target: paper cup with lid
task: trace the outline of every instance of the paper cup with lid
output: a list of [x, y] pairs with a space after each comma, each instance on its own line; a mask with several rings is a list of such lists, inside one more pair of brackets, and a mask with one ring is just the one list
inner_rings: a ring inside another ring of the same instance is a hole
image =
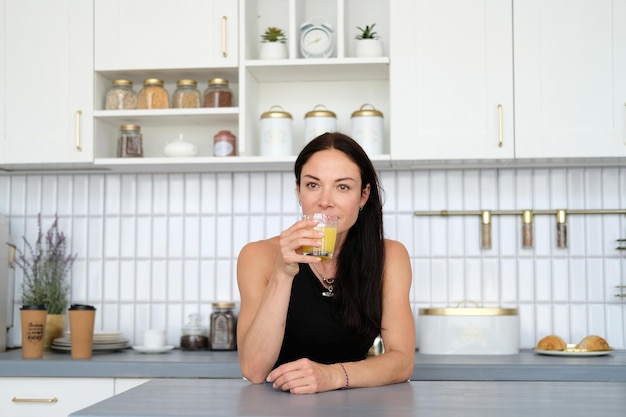
[[383, 134], [384, 130], [383, 123], [383, 113], [370, 104], [363, 104], [360, 109], [352, 113], [351, 118], [351, 135], [363, 148], [369, 156], [379, 155], [383, 153]]
[[326, 106], [320, 104], [315, 106], [313, 109], [305, 114], [305, 143], [324, 133], [336, 131], [337, 125], [337, 118], [335, 113], [327, 109]]
[[261, 141], [260, 152], [261, 156], [288, 156], [292, 154], [292, 136], [293, 122], [292, 115], [284, 110], [281, 106], [274, 105], [266, 112], [262, 113], [261, 118]]

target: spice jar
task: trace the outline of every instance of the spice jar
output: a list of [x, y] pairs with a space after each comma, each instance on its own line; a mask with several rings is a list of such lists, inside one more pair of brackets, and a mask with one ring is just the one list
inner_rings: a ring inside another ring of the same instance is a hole
[[222, 130], [217, 133], [214, 137], [214, 143], [213, 148], [214, 152], [214, 156], [222, 157], [229, 156], [236, 156], [236, 137], [231, 132], [226, 130]]
[[117, 157], [143, 157], [143, 149], [142, 136], [139, 125], [128, 124], [120, 126], [120, 134], [118, 140]]
[[289, 156], [292, 152], [292, 118], [291, 114], [285, 111], [279, 106], [272, 106], [269, 111], [262, 113], [261, 118], [261, 147], [260, 152], [262, 156]]
[[174, 93], [172, 100], [172, 108], [199, 108], [201, 105], [201, 95], [197, 87], [197, 83], [195, 80], [185, 79], [177, 80], [177, 88]]
[[137, 109], [137, 94], [133, 89], [133, 85], [131, 81], [121, 79], [112, 81], [112, 85], [106, 93], [105, 108], [107, 110], [132, 109]]
[[337, 119], [335, 113], [329, 110], [323, 105], [316, 105], [313, 109], [305, 114], [305, 143], [324, 133], [335, 131]]
[[351, 135], [363, 148], [369, 156], [378, 155], [383, 153], [383, 114], [379, 111], [369, 104], [363, 104], [360, 109], [352, 113], [351, 118]]
[[224, 302], [212, 303], [213, 311], [210, 317], [210, 328], [209, 345], [211, 350], [236, 350], [236, 339], [235, 335], [236, 327], [235, 318], [233, 313], [234, 303]]
[[189, 314], [189, 322], [183, 327], [180, 344], [182, 349], [187, 350], [206, 350], [208, 347], [208, 338], [206, 329], [202, 327], [200, 314], [196, 313]]
[[154, 78], [145, 79], [143, 83], [143, 88], [140, 90], [138, 100], [138, 109], [164, 109], [169, 108], [169, 95], [167, 91], [164, 87], [164, 83], [161, 79]]
[[221, 78], [214, 78], [208, 81], [208, 88], [204, 92], [204, 107], [233, 107], [233, 94], [231, 88], [230, 90], [228, 80]]

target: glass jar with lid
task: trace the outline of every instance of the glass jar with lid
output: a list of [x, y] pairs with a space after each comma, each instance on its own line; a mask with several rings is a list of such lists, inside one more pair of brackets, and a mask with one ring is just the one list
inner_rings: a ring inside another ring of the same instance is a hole
[[185, 350], [206, 350], [208, 347], [207, 329], [202, 326], [200, 314], [196, 313], [189, 314], [189, 321], [182, 329], [181, 343], [181, 348]]
[[138, 100], [137, 94], [133, 88], [133, 84], [131, 80], [120, 79], [118, 80], [113, 80], [111, 86], [106, 94], [105, 107], [106, 110], [136, 109]]
[[120, 125], [120, 134], [118, 138], [117, 157], [143, 157], [143, 147], [142, 136], [139, 125], [131, 124]]
[[229, 81], [222, 78], [214, 78], [208, 81], [208, 87], [204, 92], [204, 107], [233, 107], [233, 93], [229, 86]]
[[201, 105], [201, 96], [200, 92], [197, 88], [197, 83], [195, 80], [187, 79], [182, 79], [177, 81], [177, 88], [173, 94], [172, 103], [172, 108], [199, 108]]
[[236, 326], [235, 317], [233, 311], [235, 305], [231, 302], [218, 302], [212, 304], [213, 311], [210, 317], [209, 346], [211, 350], [236, 350]]
[[155, 78], [144, 79], [142, 90], [140, 90], [138, 100], [138, 109], [164, 109], [169, 108], [169, 92], [164, 88], [164, 84], [163, 80]]

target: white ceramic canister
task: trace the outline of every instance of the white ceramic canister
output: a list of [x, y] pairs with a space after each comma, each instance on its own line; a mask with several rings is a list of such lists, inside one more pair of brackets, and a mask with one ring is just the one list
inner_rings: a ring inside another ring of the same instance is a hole
[[291, 114], [283, 110], [282, 107], [275, 105], [261, 115], [261, 141], [260, 152], [261, 156], [288, 156], [292, 154], [292, 136], [293, 120]]
[[363, 148], [370, 157], [376, 155], [383, 154], [383, 135], [384, 131], [383, 118], [383, 113], [375, 109], [371, 104], [363, 104], [360, 109], [352, 113], [351, 118], [351, 135]]
[[324, 133], [336, 131], [337, 123], [336, 114], [328, 109], [323, 105], [316, 105], [313, 109], [305, 114], [305, 143]]
[[514, 308], [485, 308], [481, 307], [471, 308], [424, 308], [419, 310], [419, 352], [423, 354], [435, 354], [504, 355], [519, 353], [520, 327], [518, 309]]

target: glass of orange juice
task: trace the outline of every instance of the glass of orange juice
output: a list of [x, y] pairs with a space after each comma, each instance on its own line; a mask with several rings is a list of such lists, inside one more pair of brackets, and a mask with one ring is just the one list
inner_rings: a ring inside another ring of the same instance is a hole
[[320, 257], [324, 262], [332, 259], [336, 241], [338, 221], [338, 217], [321, 213], [304, 214], [302, 219], [314, 219], [318, 220], [318, 224], [313, 228], [324, 233], [324, 235], [321, 239], [321, 246], [317, 247], [311, 246], [302, 246], [303, 254], [307, 255]]

